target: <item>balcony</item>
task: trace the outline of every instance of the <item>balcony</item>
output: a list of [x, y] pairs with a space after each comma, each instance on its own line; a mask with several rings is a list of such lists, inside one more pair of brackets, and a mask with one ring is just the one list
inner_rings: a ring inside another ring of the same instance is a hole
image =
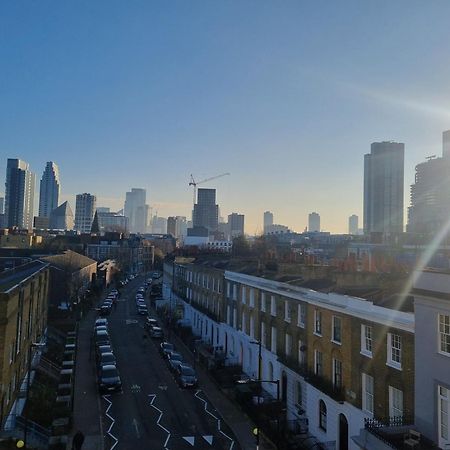
[[191, 304], [191, 306], [200, 312], [204, 314], [216, 322], [219, 322], [220, 320], [220, 316], [210, 310], [206, 307], [198, 303], [193, 301]]
[[[414, 420], [412, 416], [400, 416], [396, 417], [379, 418], [369, 419], [365, 419], [365, 426], [360, 435], [353, 439], [357, 444], [359, 439], [365, 443], [367, 450], [383, 449], [395, 449], [402, 450], [406, 448], [414, 448], [414, 450], [427, 450], [438, 449], [438, 446], [418, 432], [414, 425]], [[416, 435], [418, 440], [408, 441], [411, 431]]]
[[337, 387], [329, 380], [316, 374], [307, 368], [307, 365], [299, 363], [297, 359], [284, 355], [277, 357], [280, 362], [305, 378], [305, 381], [312, 385], [336, 401], [341, 403], [345, 401], [345, 391], [344, 387]]

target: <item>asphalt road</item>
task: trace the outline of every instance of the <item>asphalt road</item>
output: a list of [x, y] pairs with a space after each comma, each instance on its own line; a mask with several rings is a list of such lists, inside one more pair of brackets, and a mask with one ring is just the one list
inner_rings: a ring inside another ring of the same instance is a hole
[[137, 315], [135, 303], [135, 292], [144, 280], [140, 279], [131, 281], [122, 291], [116, 308], [108, 318], [110, 335], [123, 386], [123, 393], [114, 393], [102, 399], [103, 411], [103, 425], [105, 433], [110, 430], [111, 436], [105, 437], [105, 449], [125, 450], [136, 449], [165, 449], [170, 450], [193, 449], [212, 449], [237, 450], [238, 446], [231, 433], [207, 399], [207, 394], [199, 388], [186, 390], [179, 387], [158, 350], [159, 342], [148, 338], [144, 341], [144, 317]]

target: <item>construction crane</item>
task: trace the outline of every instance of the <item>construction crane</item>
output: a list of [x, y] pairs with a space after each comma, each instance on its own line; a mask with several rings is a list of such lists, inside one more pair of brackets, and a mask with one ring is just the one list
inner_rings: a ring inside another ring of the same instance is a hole
[[196, 182], [192, 174], [190, 175], [190, 179], [189, 186], [193, 186], [194, 187], [193, 192], [193, 204], [195, 204], [196, 200], [197, 186], [204, 183], [220, 178], [224, 176], [231, 175], [230, 173], [224, 173], [219, 175], [202, 180], [203, 181]]

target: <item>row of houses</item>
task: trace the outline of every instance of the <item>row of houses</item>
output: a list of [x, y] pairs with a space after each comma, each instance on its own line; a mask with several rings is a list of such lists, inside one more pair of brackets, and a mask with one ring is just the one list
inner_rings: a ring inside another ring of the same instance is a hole
[[[249, 377], [266, 381], [264, 388], [275, 397], [278, 386], [288, 421], [308, 422], [308, 431], [320, 441], [340, 449], [383, 449], [386, 444], [378, 439], [367, 424], [376, 424], [378, 428], [392, 424], [418, 428], [424, 436], [443, 448], [450, 443], [448, 435], [449, 417], [446, 413], [449, 399], [450, 365], [450, 274], [429, 271], [417, 273], [411, 285], [416, 304], [415, 313], [401, 311], [401, 304], [395, 309], [379, 306], [368, 300], [331, 293], [322, 293], [280, 282], [184, 261], [165, 264], [164, 281], [166, 296], [171, 291], [184, 308], [184, 319], [189, 321], [195, 334], [215, 348], [223, 351], [228, 361], [239, 364]], [[437, 367], [438, 371], [428, 372], [428, 367]]]

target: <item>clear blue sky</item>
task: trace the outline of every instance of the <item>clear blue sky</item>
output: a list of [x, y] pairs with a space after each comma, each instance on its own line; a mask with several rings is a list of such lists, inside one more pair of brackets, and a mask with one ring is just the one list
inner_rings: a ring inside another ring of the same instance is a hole
[[233, 211], [245, 213], [247, 233], [261, 228], [263, 210], [273, 210], [276, 221], [301, 231], [307, 223], [307, 214], [314, 210], [321, 214], [323, 229], [346, 232], [348, 215], [362, 213], [363, 154], [368, 152], [371, 141], [394, 140], [406, 142], [405, 192], [413, 179], [414, 166], [428, 155], [441, 153], [441, 131], [450, 128], [450, 4], [449, 0], [417, 1], [251, 1], [122, 1], [7, 0], [0, 2], [0, 181], [3, 186], [6, 157], [19, 157], [29, 162], [40, 179], [46, 161], [53, 160], [60, 166], [63, 197], [72, 199], [77, 192], [92, 192], [99, 197], [98, 205], [119, 208], [129, 187], [146, 187], [150, 205], [156, 205], [159, 215], [190, 214], [192, 193], [188, 185], [190, 172], [200, 179], [226, 172], [233, 174], [207, 185], [216, 188], [223, 216]]

